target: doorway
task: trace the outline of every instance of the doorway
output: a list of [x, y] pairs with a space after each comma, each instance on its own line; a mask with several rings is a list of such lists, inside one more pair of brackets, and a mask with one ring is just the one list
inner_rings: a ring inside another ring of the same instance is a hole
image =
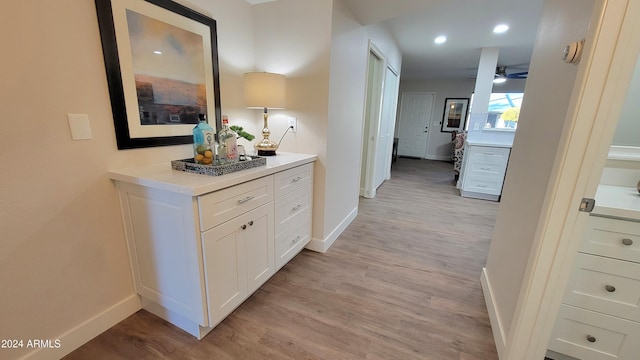
[[404, 92], [402, 95], [400, 113], [399, 128], [398, 135], [399, 139], [398, 148], [398, 155], [400, 156], [425, 159], [428, 146], [429, 130], [432, 118], [433, 106], [435, 99], [435, 93], [431, 92]]
[[386, 66], [384, 54], [370, 41], [367, 74], [367, 83], [365, 113], [363, 131], [360, 189], [360, 196], [371, 198], [375, 197], [376, 190], [390, 175], [391, 154], [393, 145], [392, 136], [394, 132], [397, 93], [399, 84], [398, 76], [396, 71]]

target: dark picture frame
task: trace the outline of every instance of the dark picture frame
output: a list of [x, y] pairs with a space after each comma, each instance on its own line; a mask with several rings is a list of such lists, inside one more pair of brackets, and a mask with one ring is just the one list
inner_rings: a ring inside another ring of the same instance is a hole
[[466, 124], [469, 102], [470, 98], [446, 98], [445, 102], [443, 120], [441, 126], [441, 132], [463, 131]]
[[169, 0], [95, 0], [118, 149], [126, 149], [184, 144], [193, 143], [192, 130], [203, 113], [215, 131], [221, 128], [221, 114], [216, 20]]

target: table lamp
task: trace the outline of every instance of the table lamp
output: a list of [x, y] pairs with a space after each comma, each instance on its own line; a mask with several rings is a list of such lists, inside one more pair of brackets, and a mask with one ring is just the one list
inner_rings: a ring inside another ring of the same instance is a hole
[[254, 145], [259, 156], [271, 156], [276, 155], [278, 144], [269, 139], [270, 131], [268, 128], [268, 109], [284, 109], [285, 105], [285, 99], [286, 79], [284, 75], [262, 72], [251, 72], [244, 74], [244, 92], [246, 107], [250, 109], [263, 109], [263, 126], [262, 133], [263, 139]]

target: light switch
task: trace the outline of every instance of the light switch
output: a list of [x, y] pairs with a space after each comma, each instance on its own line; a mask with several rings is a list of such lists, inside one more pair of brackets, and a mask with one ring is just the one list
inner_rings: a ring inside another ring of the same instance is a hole
[[85, 140], [92, 139], [92, 134], [88, 114], [74, 114], [68, 113], [68, 118], [71, 134], [73, 140]]

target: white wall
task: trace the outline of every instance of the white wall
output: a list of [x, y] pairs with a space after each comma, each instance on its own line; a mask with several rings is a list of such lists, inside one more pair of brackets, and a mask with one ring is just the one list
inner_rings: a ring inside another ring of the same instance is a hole
[[493, 306], [501, 323], [504, 335], [509, 333], [531, 247], [535, 236], [554, 161], [578, 67], [563, 63], [558, 52], [565, 45], [586, 36], [593, 4], [582, 0], [547, 0], [545, 4], [526, 86], [525, 95], [505, 181], [502, 197], [486, 266], [486, 272], [494, 297]]
[[325, 241], [331, 242], [348, 223], [357, 212], [359, 187], [366, 93], [367, 66], [370, 40], [380, 49], [385, 56], [388, 64], [398, 71], [401, 66], [401, 53], [386, 29], [378, 25], [362, 27], [342, 0], [336, 0], [334, 4], [333, 13], [330, 87], [327, 148], [327, 164], [325, 221], [323, 232]]
[[[0, 232], [0, 339], [53, 339], [128, 299], [135, 299], [117, 191], [106, 175], [108, 169], [153, 162], [164, 162], [190, 156], [190, 145], [117, 151], [107, 84], [94, 2], [85, 0], [40, 1], [36, 0], [9, 0], [3, 2], [0, 14], [0, 41], [5, 49], [0, 68], [0, 98], [3, 129], [0, 133]], [[236, 84], [253, 61], [251, 6], [243, 1], [229, 0], [192, 0], [193, 7], [218, 20], [222, 110], [241, 115], [242, 92]], [[66, 117], [68, 113], [88, 113], [94, 140], [72, 141]], [[0, 350], [2, 359], [16, 359], [33, 349]]]

